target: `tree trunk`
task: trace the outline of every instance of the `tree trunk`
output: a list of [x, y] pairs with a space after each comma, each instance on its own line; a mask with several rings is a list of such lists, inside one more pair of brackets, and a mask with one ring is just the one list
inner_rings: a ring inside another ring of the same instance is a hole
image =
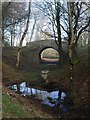
[[13, 29], [13, 45], [14, 47], [15, 39], [15, 34], [16, 36], [15, 29], [15, 23], [13, 26], [14, 31]]
[[4, 16], [2, 14], [2, 44], [4, 44]]
[[72, 61], [73, 53], [73, 49], [74, 45], [73, 47], [74, 43], [74, 33], [72, 20], [73, 18], [71, 11], [71, 4], [74, 4], [70, 2], [68, 2], [68, 12], [69, 22], [70, 34], [71, 32], [70, 36], [70, 40], [68, 41], [70, 41], [69, 50], [69, 59], [70, 67], [69, 65], [70, 69], [70, 82], [69, 80], [70, 84], [70, 89], [72, 89], [72, 84], [73, 86], [72, 82], [73, 84], [73, 65]]
[[74, 66], [73, 62], [73, 58], [74, 54], [73, 55], [73, 50], [75, 50], [74, 39], [74, 34], [73, 23], [72, 22], [73, 16], [71, 11], [73, 11], [74, 3], [72, 2], [73, 3], [69, 2], [68, 3], [68, 10], [69, 24], [70, 31], [71, 35], [70, 33], [70, 39], [69, 52], [69, 63], [70, 67], [69, 65], [70, 69], [70, 81], [69, 79], [70, 86], [70, 91], [71, 99], [73, 100], [74, 106], [74, 107], [78, 107], [79, 103], [79, 98], [78, 100], [77, 94], [75, 88], [73, 84], [73, 64]]
[[12, 35], [13, 36], [12, 26], [10, 26], [10, 30], [11, 38], [11, 48], [13, 45]]
[[20, 41], [19, 50], [18, 48], [17, 58], [16, 67], [18, 68], [19, 67], [20, 59], [20, 54], [22, 46], [23, 41], [27, 33], [29, 25], [30, 15], [31, 2], [30, 0], [28, 8], [28, 17], [26, 25], [26, 28], [24, 32]]
[[[89, 51], [90, 49], [90, 33], [89, 31], [88, 43]], [[89, 26], [88, 30], [90, 30], [90, 23]]]
[[62, 61], [62, 48], [61, 39], [61, 35], [60, 22], [60, 2], [57, 1], [56, 4], [56, 17], [57, 29], [58, 41], [59, 55], [59, 60]]

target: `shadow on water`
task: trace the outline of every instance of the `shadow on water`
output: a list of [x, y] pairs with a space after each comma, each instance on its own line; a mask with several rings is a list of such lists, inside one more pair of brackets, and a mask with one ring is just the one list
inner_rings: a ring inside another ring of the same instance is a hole
[[10, 89], [16, 91], [14, 92], [18, 92], [21, 96], [31, 96], [36, 98], [37, 99], [41, 100], [41, 104], [43, 104], [47, 105], [51, 107], [59, 106], [62, 110], [62, 111], [67, 112], [68, 112], [68, 108], [63, 104], [64, 102], [64, 100], [66, 96], [65, 92], [61, 91], [63, 92], [59, 91], [54, 91], [50, 92], [37, 89], [33, 88], [27, 86], [26, 82], [23, 82], [19, 85], [16, 84], [12, 86], [9, 86]]

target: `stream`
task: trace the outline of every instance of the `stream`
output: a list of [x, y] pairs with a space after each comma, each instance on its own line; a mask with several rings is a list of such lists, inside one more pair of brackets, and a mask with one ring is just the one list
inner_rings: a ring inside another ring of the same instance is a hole
[[[53, 91], [48, 92], [47, 90], [38, 89], [31, 87], [25, 82], [20, 83], [22, 84], [15, 84], [11, 86], [7, 87], [10, 89], [14, 91], [19, 93], [21, 96], [30, 96], [40, 100], [41, 102], [41, 104], [43, 104], [47, 105], [51, 107], [59, 106], [62, 110], [62, 111], [67, 112], [68, 112], [68, 109], [64, 104], [65, 97], [67, 96], [65, 92], [59, 90]], [[41, 74], [42, 77], [45, 81], [47, 77], [49, 72], [51, 71], [48, 70], [43, 70], [42, 69]]]
[[37, 89], [29, 87], [28, 88], [26, 82], [22, 82], [19, 86], [17, 84], [10, 86], [9, 85], [9, 89], [10, 89], [16, 92], [18, 91], [18, 86], [19, 88], [19, 92], [21, 96], [31, 96], [37, 99], [41, 100], [41, 104], [43, 104], [47, 105], [51, 107], [54, 107], [58, 105], [58, 107], [59, 105], [61, 109], [65, 112], [69, 111], [68, 110], [68, 108], [64, 106], [63, 102], [64, 104], [64, 100], [66, 96], [65, 92], [61, 91], [63, 92], [59, 91], [54, 91], [50, 92]]

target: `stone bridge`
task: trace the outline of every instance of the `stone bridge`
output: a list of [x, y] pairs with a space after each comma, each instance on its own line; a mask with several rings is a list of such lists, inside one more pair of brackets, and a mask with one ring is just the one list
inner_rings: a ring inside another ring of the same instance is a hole
[[[48, 48], [52, 48], [58, 51], [58, 48], [54, 40], [43, 40], [41, 41], [37, 41], [28, 43], [27, 46], [23, 47], [21, 53], [20, 60], [21, 58], [20, 63], [20, 68], [28, 69], [33, 68], [30, 66], [40, 67], [38, 66], [44, 67], [48, 66], [45, 64], [41, 64], [41, 58], [40, 60], [42, 51]], [[13, 52], [11, 54], [15, 53], [17, 57], [17, 52], [18, 48], [17, 47], [13, 48], [9, 47], [11, 48], [8, 48], [8, 51]], [[67, 45], [64, 41], [62, 44], [63, 49], [63, 53], [67, 54], [66, 53], [67, 49]], [[4, 47], [3, 49], [3, 53], [7, 53], [7, 48]], [[66, 58], [63, 60], [68, 60]], [[12, 59], [13, 61], [13, 58], [9, 58]], [[8, 60], [7, 61], [8, 63]]]
[[[41, 64], [41, 55], [42, 51], [48, 48], [52, 48], [58, 51], [58, 47], [53, 39], [49, 39], [51, 40], [46, 40], [36, 41], [28, 43], [27, 43], [26, 47], [23, 48], [22, 52], [22, 56], [25, 56], [21, 58], [23, 59], [23, 60], [29, 63], [27, 64], [30, 64], [30, 67], [32, 65], [37, 66]], [[64, 41], [62, 44], [63, 52], [64, 53], [66, 54], [67, 49], [67, 45]], [[25, 64], [22, 63], [21, 62], [21, 66], [23, 64], [23, 67], [25, 67]]]

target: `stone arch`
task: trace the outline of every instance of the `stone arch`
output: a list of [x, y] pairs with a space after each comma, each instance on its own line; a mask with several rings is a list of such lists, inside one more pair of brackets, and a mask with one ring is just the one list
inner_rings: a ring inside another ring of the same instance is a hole
[[[50, 48], [58, 52], [58, 56], [59, 54], [59, 52], [57, 48], [50, 46], [44, 46], [43, 48], [39, 50], [39, 62], [42, 63], [43, 63], [41, 57], [42, 52], [45, 50]], [[59, 58], [58, 61], [57, 63], [59, 63]]]

